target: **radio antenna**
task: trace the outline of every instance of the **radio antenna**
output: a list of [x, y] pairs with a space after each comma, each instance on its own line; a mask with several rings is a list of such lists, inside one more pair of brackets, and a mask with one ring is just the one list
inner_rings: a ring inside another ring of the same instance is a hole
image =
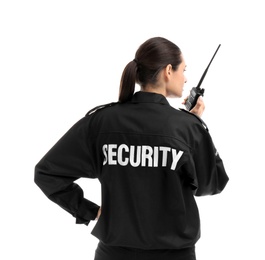
[[215, 56], [221, 45], [220, 43], [214, 54], [208, 65], [201, 78], [196, 88], [199, 89], [200, 89], [200, 86], [204, 79], [205, 75], [206, 75], [209, 68]]

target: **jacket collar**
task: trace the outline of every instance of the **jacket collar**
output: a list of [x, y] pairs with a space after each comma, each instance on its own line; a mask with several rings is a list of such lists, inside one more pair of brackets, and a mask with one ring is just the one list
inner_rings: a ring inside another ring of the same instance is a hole
[[169, 103], [167, 99], [161, 94], [153, 93], [154, 92], [149, 92], [137, 91], [133, 96], [131, 102], [134, 103], [159, 103], [165, 105], [169, 105]]

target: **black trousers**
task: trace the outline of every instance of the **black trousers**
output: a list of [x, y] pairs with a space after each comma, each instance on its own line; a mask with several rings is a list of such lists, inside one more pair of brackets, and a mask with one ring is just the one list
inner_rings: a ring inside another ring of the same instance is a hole
[[172, 249], [166, 249], [150, 250], [138, 249], [122, 247], [106, 246], [103, 242], [99, 242], [98, 246], [96, 250], [94, 260], [196, 260], [195, 251], [195, 247], [187, 248], [178, 250]]

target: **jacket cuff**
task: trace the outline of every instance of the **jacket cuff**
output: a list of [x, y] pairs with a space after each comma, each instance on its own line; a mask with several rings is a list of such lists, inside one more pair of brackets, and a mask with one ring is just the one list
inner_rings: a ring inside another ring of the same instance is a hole
[[75, 215], [76, 219], [76, 224], [83, 224], [88, 225], [91, 220], [95, 220], [96, 217], [99, 209], [100, 207], [96, 204], [84, 198], [79, 206], [78, 210]]

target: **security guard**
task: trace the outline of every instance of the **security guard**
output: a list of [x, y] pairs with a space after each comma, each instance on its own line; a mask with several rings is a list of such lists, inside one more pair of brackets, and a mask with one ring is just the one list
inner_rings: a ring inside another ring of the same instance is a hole
[[[194, 196], [210, 195], [220, 193], [224, 188], [228, 180], [222, 161], [204, 124], [198, 115], [204, 110], [203, 100], [199, 100], [192, 113], [171, 107], [166, 97], [181, 97], [184, 84], [186, 80], [184, 73], [186, 65], [181, 52], [175, 44], [161, 37], [156, 37], [148, 40], [140, 46], [133, 61], [129, 62], [123, 73], [121, 81], [119, 101], [93, 109], [73, 126], [35, 166], [35, 182], [49, 198], [74, 216], [77, 223], [87, 224], [98, 216], [98, 222], [91, 233], [100, 240], [95, 259], [130, 259], [127, 254], [137, 254], [137, 259], [178, 259], [177, 256], [185, 256], [187, 260], [195, 259], [194, 247], [200, 236], [200, 224], [199, 215]], [[80, 186], [75, 183], [76, 179], [81, 178], [98, 178], [102, 188], [102, 202], [101, 207], [86, 199]], [[134, 93], [135, 82], [141, 85], [141, 91]]]

